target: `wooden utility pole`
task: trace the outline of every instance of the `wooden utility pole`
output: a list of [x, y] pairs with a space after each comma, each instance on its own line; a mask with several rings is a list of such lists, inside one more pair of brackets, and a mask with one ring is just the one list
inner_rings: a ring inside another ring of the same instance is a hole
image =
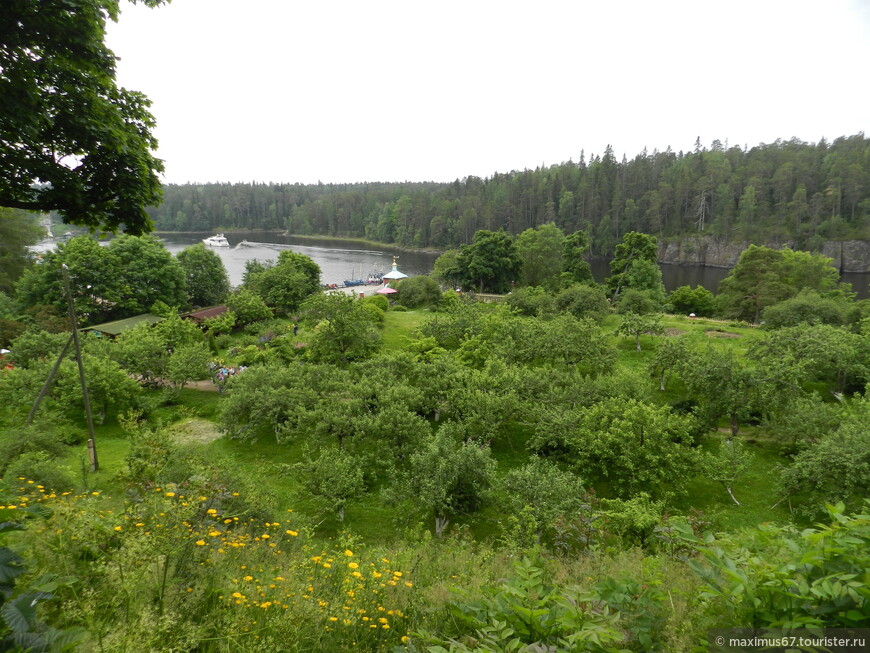
[[74, 345], [77, 362], [89, 437], [87, 444], [91, 472], [95, 472], [99, 469], [92, 415], [83, 364], [76, 317], [70, 286], [69, 274], [67, 264], [62, 264], [61, 268], [65, 293], [67, 299], [70, 322], [72, 330], [72, 338]]

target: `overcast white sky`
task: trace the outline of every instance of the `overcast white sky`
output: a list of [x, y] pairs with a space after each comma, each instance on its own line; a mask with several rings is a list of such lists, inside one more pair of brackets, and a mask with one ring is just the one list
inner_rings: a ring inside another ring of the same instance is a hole
[[273, 182], [442, 181], [555, 164], [612, 148], [630, 159], [644, 148], [691, 150], [697, 136], [708, 148], [713, 139], [743, 146], [793, 137], [812, 142], [870, 130], [870, 0], [561, 0], [491, 1], [176, 0], [155, 10], [123, 2], [119, 24], [110, 24], [108, 44], [119, 57], [118, 83], [150, 96], [168, 182], [249, 181]]

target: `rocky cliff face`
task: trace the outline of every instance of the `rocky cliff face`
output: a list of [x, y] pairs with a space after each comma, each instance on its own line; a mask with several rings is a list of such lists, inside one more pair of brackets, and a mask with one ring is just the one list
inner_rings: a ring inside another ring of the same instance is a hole
[[[741, 252], [748, 247], [750, 243], [737, 243], [714, 237], [698, 235], [665, 241], [659, 243], [659, 262], [682, 265], [698, 265], [712, 267], [730, 268], [735, 265]], [[843, 272], [863, 272], [870, 271], [870, 241], [852, 240], [848, 241], [831, 241], [824, 243], [820, 253], [833, 259], [833, 265]], [[795, 247], [792, 243], [765, 244], [770, 248]]]

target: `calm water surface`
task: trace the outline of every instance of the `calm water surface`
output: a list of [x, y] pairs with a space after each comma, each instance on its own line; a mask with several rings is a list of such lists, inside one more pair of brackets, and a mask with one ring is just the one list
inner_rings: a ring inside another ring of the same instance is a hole
[[[410, 276], [430, 274], [439, 253], [411, 252], [388, 249], [367, 249], [352, 241], [301, 239], [274, 233], [252, 232], [235, 232], [225, 234], [231, 247], [213, 247], [212, 250], [220, 256], [227, 270], [232, 285], [241, 285], [246, 262], [253, 259], [264, 261], [277, 259], [281, 251], [290, 250], [311, 257], [321, 268], [321, 281], [325, 284], [340, 284], [346, 280], [366, 278], [371, 271], [385, 273], [391, 270], [393, 255], [397, 256], [397, 268]], [[204, 233], [200, 234], [160, 234], [168, 251], [174, 254], [214, 234]]]

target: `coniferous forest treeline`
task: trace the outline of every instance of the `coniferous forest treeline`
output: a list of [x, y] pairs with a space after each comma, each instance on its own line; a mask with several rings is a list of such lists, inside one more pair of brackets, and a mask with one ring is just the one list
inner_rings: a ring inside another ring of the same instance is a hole
[[159, 231], [205, 231], [219, 229], [286, 229], [295, 234], [363, 238], [410, 247], [450, 248], [470, 241], [477, 229], [504, 229], [513, 234], [552, 221], [568, 233], [581, 229], [590, 235], [592, 256], [609, 256], [625, 232], [638, 231], [664, 237], [701, 233], [734, 242], [785, 243], [812, 250], [826, 240], [870, 239], [870, 139], [861, 134], [811, 144], [795, 139], [759, 145], [748, 149], [713, 141], [709, 149], [697, 141], [693, 152], [643, 151], [632, 159], [617, 161], [610, 146], [600, 155], [536, 169], [495, 174], [487, 178], [470, 176], [447, 183], [369, 183], [335, 184], [214, 183], [165, 186], [165, 202], [149, 211]]

